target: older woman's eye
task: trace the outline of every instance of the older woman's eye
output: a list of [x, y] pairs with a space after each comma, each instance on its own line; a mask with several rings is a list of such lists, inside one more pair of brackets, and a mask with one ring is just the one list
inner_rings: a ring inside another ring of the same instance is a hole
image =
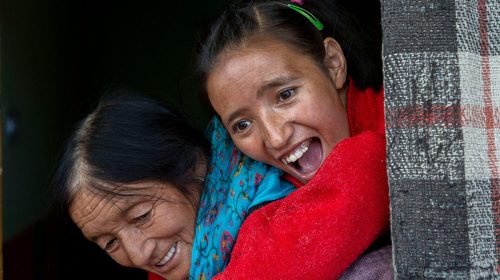
[[148, 211], [143, 214], [138, 216], [133, 219], [134, 223], [139, 223], [148, 221], [151, 216], [152, 210], [150, 210]]
[[113, 238], [109, 240], [105, 243], [104, 249], [103, 247], [104, 250], [110, 252], [108, 251], [112, 251], [117, 243], [118, 239], [117, 238]]

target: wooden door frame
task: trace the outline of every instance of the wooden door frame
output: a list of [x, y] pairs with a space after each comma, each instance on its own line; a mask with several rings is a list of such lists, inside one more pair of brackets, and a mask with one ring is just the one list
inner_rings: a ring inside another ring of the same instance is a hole
[[[3, 113], [1, 105], [0, 107], [0, 280], [3, 280], [4, 271], [3, 262], [3, 142], [4, 138], [3, 131], [4, 131], [3, 126]], [[1, 85], [1, 79], [0, 82], [0, 95], [2, 94]], [[1, 55], [0, 57], [0, 67], [1, 65]], [[1, 72], [1, 66], [0, 68], [0, 74]], [[1, 43], [0, 46], [1, 48]]]

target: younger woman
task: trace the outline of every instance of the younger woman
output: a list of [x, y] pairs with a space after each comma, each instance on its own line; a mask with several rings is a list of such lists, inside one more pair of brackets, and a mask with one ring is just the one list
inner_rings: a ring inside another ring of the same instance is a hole
[[[345, 165], [352, 169], [349, 155], [343, 158], [330, 154], [340, 147], [344, 139], [361, 137], [366, 130], [384, 137], [384, 124], [380, 46], [368, 36], [331, 0], [278, 1], [254, 1], [227, 9], [215, 22], [207, 39], [203, 42], [200, 57], [200, 66], [208, 99], [238, 148], [253, 159], [273, 165], [291, 175], [297, 186], [309, 182], [307, 189], [312, 185], [325, 187], [333, 181], [331, 176], [342, 176], [346, 169], [325, 171], [332, 161], [346, 160]], [[278, 278], [286, 279], [299, 275], [321, 279], [336, 277], [364, 251], [384, 231], [388, 231], [388, 193], [385, 182], [379, 182], [377, 196], [370, 197], [369, 204], [362, 195], [367, 193], [362, 181], [358, 181], [367, 170], [359, 169], [359, 174], [332, 188], [324, 188], [324, 192], [332, 192], [330, 197], [322, 193], [296, 201], [291, 211], [289, 207], [296, 193], [251, 215], [242, 228], [229, 265], [219, 278], [232, 278], [225, 275], [238, 275], [261, 279], [271, 274]], [[323, 242], [327, 244], [318, 251], [311, 247], [297, 248], [291, 252], [287, 250], [294, 227], [303, 228], [309, 229], [294, 237], [311, 242]], [[368, 213], [381, 214], [367, 224], [352, 224], [351, 220], [358, 220]], [[372, 142], [367, 141], [351, 148], [349, 153], [356, 154], [371, 148]], [[267, 255], [266, 261], [256, 267], [257, 259], [265, 255], [270, 246], [283, 253]], [[318, 267], [314, 274], [302, 274], [304, 264]], [[330, 256], [323, 256], [324, 250], [335, 252]], [[331, 216], [323, 215], [325, 208], [332, 212]], [[264, 226], [267, 231], [253, 230]], [[282, 271], [279, 264], [286, 264]]]

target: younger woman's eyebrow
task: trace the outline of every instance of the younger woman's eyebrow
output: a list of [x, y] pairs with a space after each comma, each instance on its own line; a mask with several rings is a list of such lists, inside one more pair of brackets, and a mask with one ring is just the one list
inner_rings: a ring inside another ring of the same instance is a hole
[[289, 75], [285, 76], [280, 76], [263, 82], [263, 85], [258, 89], [257, 94], [257, 98], [259, 98], [267, 91], [273, 88], [278, 87], [291, 82], [295, 81], [299, 79], [299, 77], [292, 75]]
[[[298, 76], [292, 75], [282, 75], [284, 76], [279, 76], [274, 78], [267, 81], [264, 81], [262, 86], [257, 90], [257, 99], [262, 97], [261, 96], [266, 92], [269, 90], [300, 79]], [[245, 108], [241, 108], [229, 114], [227, 118], [227, 120], [223, 120], [223, 123], [227, 123], [228, 124], [230, 123], [246, 110]]]

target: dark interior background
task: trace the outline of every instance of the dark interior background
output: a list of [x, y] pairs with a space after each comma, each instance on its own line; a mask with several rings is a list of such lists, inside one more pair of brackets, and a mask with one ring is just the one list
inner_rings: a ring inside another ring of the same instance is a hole
[[[125, 87], [165, 100], [185, 112], [202, 129], [209, 117], [209, 111], [199, 96], [198, 84], [193, 72], [195, 43], [208, 21], [227, 1], [99, 0], [0, 0], [0, 106], [3, 122], [3, 232], [4, 276], [6, 280], [63, 279], [146, 279], [145, 273], [120, 267], [94, 245], [84, 239], [77, 228], [47, 203], [49, 179], [62, 145], [75, 123], [89, 112], [102, 94], [114, 88]], [[379, 1], [344, 1], [367, 27], [378, 33]]]

